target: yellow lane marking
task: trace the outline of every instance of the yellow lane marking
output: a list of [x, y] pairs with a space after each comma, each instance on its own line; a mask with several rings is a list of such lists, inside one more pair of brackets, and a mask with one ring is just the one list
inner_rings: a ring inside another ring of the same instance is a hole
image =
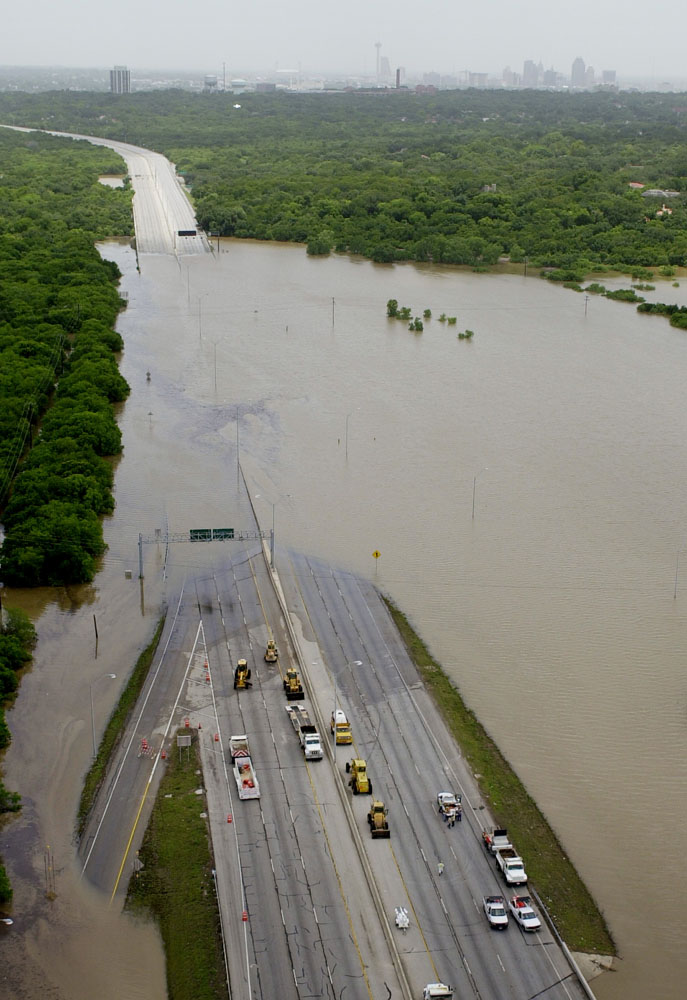
[[[249, 556], [248, 561], [259, 601], [263, 616], [270, 638], [273, 638], [273, 634], [266, 612], [257, 578], [253, 565], [253, 560]], [[283, 681], [284, 677], [279, 660], [276, 661], [277, 668]]]
[[157, 762], [157, 757], [149, 778], [136, 815], [121, 863], [110, 900], [110, 904], [113, 902], [123, 871], [140, 818], [152, 780]]
[[318, 813], [334, 871], [336, 876], [342, 901], [345, 908], [351, 934], [358, 957], [370, 1000], [374, 1000], [363, 957], [358, 942], [353, 920], [347, 902], [341, 877], [335, 860], [334, 851], [326, 827], [324, 818], [309, 767], [306, 762], [306, 769], [311, 787], [314, 800]]
[[406, 893], [408, 904], [412, 912], [426, 951], [435, 976], [435, 980], [439, 981], [439, 974], [432, 957], [430, 949], [421, 926], [419, 918], [414, 906], [397, 858], [393, 849], [393, 845], [389, 842], [390, 851], [397, 869], [399, 877]]

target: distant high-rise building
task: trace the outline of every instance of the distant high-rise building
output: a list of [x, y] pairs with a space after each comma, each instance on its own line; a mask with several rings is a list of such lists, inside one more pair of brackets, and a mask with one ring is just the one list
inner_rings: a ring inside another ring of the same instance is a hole
[[604, 85], [615, 85], [616, 81], [616, 70], [602, 70], [602, 81]]
[[116, 66], [110, 72], [110, 89], [112, 93], [121, 94], [130, 93], [130, 72], [126, 66]]
[[592, 66], [587, 66], [585, 73], [585, 86], [589, 89], [593, 89], [596, 83], [594, 69]]
[[386, 82], [391, 79], [391, 70], [388, 56], [381, 56], [380, 65], [380, 72], [381, 80]]
[[558, 74], [555, 69], [551, 68], [544, 71], [542, 81], [545, 88], [555, 88], [559, 85]]
[[527, 88], [536, 88], [539, 81], [539, 73], [537, 65], [531, 60], [525, 60], [523, 68], [522, 85]]
[[586, 84], [585, 62], [581, 57], [577, 57], [572, 64], [571, 75], [571, 87], [584, 88]]

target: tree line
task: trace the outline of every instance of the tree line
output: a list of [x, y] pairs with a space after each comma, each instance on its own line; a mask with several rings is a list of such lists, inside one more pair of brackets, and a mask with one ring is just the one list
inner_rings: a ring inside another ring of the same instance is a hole
[[[597, 270], [686, 265], [687, 261], [687, 95], [618, 93], [579, 94], [466, 90], [426, 95], [389, 91], [336, 94], [242, 94], [239, 109], [232, 94], [198, 95], [180, 91], [132, 94], [125, 99], [93, 94], [0, 95], [0, 115], [27, 124], [73, 129], [153, 146], [170, 157], [188, 182], [201, 226], [222, 235], [305, 243], [313, 255], [334, 251], [361, 254], [378, 262], [408, 260], [461, 264], [484, 270], [503, 258], [541, 268], [558, 268], [580, 277]], [[629, 183], [681, 192], [669, 202], [672, 212], [659, 215], [661, 196], [646, 198]]]
[[[116, 353], [122, 350], [122, 340], [112, 327], [123, 304], [117, 292], [118, 268], [99, 256], [94, 240], [132, 233], [130, 188], [112, 189], [98, 183], [99, 174], [124, 171], [122, 161], [106, 150], [73, 141], [0, 129], [0, 511], [5, 531], [0, 568], [2, 582], [20, 586], [80, 582], [91, 579], [104, 546], [100, 516], [113, 510], [112, 468], [106, 457], [119, 453], [122, 444], [111, 405], [125, 398], [129, 388], [117, 369]], [[28, 663], [37, 637], [29, 619], [18, 610], [0, 611], [0, 753], [8, 746], [11, 736], [4, 717], [4, 706], [15, 697], [22, 668]], [[0, 814], [20, 809], [20, 797], [0, 783]], [[9, 902], [12, 892], [5, 868], [0, 863], [0, 904]]]

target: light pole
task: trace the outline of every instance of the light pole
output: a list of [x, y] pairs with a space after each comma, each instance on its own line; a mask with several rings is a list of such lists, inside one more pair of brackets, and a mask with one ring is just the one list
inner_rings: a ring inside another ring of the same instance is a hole
[[95, 759], [97, 755], [94, 715], [93, 690], [93, 686], [98, 680], [102, 680], [107, 678], [112, 679], [116, 679], [116, 674], [112, 673], [108, 673], [89, 683], [92, 730], [93, 748], [93, 759]]
[[346, 414], [345, 423], [345, 458], [348, 459], [348, 424], [350, 416], [360, 408], [356, 406], [355, 410], [350, 412]]

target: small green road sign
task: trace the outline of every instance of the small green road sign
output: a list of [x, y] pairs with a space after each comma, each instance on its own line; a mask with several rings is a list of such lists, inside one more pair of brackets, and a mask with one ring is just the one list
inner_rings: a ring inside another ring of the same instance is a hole
[[234, 538], [234, 528], [221, 528], [219, 529], [212, 529], [212, 536], [213, 540], [226, 540]]
[[212, 537], [212, 529], [190, 529], [189, 535], [189, 539], [191, 542], [198, 541], [209, 541]]

